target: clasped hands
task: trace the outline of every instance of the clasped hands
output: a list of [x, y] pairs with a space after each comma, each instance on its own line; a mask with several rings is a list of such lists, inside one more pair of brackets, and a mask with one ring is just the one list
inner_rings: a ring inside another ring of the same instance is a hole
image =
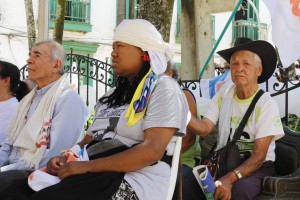
[[52, 175], [58, 176], [61, 180], [69, 176], [77, 174], [83, 174], [88, 172], [88, 161], [75, 161], [67, 162], [67, 157], [65, 156], [57, 156], [55, 157], [54, 157], [48, 161], [47, 166], [46, 172]]

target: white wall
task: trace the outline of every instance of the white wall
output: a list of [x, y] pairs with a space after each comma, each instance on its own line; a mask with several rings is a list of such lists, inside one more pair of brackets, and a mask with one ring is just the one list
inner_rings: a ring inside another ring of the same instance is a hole
[[[15, 1], [7, 0], [0, 0], [0, 16], [1, 14], [0, 23], [0, 32], [1, 54], [1, 59], [11, 62], [15, 64], [21, 68], [26, 62], [27, 57], [28, 53], [27, 32], [26, 24], [25, 7], [23, 0], [13, 0]], [[35, 10], [37, 8], [36, 4], [33, 4]]]
[[[24, 65], [28, 56], [27, 27], [26, 20], [24, 0], [0, 0], [0, 52], [1, 52], [0, 56], [2, 59], [13, 63], [20, 67]], [[99, 44], [99, 48], [94, 57], [100, 60], [105, 60], [106, 57], [110, 57], [112, 38], [113, 32], [116, 25], [116, 2], [109, 0], [91, 0], [91, 16], [92, 32], [87, 33], [75, 32], [64, 32], [64, 40], [68, 40], [82, 42]], [[33, 0], [33, 6], [35, 18], [37, 20], [38, 6], [38, 0]], [[52, 32], [50, 29], [49, 37], [52, 38]]]
[[105, 58], [110, 57], [112, 40], [113, 35], [116, 24], [116, 2], [111, 0], [91, 0], [91, 19], [90, 23], [92, 24], [92, 31], [87, 33], [77, 33], [65, 31], [64, 36], [64, 40], [70, 40], [89, 43], [95, 43], [99, 45], [97, 52], [93, 56], [94, 58], [105, 62]]

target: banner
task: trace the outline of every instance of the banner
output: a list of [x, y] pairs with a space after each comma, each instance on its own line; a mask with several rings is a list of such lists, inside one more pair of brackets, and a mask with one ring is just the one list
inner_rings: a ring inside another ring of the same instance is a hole
[[300, 58], [300, 0], [264, 0], [265, 3], [269, 10], [271, 16], [272, 22], [272, 39], [278, 49], [279, 55], [284, 68], [289, 67], [293, 63]]

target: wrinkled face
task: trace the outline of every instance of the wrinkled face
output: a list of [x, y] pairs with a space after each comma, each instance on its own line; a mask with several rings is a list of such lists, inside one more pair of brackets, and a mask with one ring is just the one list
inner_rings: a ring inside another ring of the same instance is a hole
[[114, 70], [115, 73], [130, 80], [138, 74], [141, 69], [143, 65], [143, 63], [142, 59], [143, 53], [141, 49], [135, 46], [122, 42], [114, 42], [113, 45], [113, 50], [111, 54], [112, 58], [112, 66]]
[[53, 73], [57, 73], [58, 64], [58, 60], [51, 60], [51, 51], [50, 47], [46, 44], [39, 44], [41, 45], [34, 46], [31, 50], [29, 54], [29, 58], [27, 59], [28, 69], [28, 79], [35, 81], [40, 87], [49, 84], [48, 81], [51, 80]]
[[244, 50], [240, 50], [232, 54], [230, 62], [231, 68], [231, 77], [233, 82], [238, 86], [247, 86], [256, 85], [258, 77], [261, 75], [262, 71], [262, 65], [256, 63], [253, 52]]

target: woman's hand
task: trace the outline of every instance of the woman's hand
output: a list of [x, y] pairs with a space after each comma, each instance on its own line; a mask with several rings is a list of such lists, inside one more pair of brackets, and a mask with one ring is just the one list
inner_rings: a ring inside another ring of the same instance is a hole
[[88, 172], [89, 172], [89, 167], [91, 164], [91, 162], [87, 161], [75, 161], [66, 163], [65, 164], [60, 166], [58, 170], [58, 176], [61, 180], [69, 176], [79, 174], [84, 174]]
[[58, 170], [60, 166], [65, 164], [66, 162], [66, 157], [64, 156], [56, 156], [58, 157], [54, 157], [48, 161], [47, 165], [46, 172], [52, 175], [56, 175], [55, 176], [58, 174]]

